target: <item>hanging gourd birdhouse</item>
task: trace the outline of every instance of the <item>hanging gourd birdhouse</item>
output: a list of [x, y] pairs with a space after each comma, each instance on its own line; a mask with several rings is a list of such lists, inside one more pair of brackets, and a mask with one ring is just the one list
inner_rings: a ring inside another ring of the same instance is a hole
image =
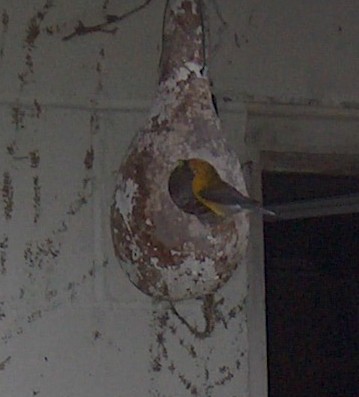
[[[241, 264], [246, 252], [249, 225], [247, 216], [243, 211], [229, 217], [216, 212], [195, 194], [194, 189], [201, 191], [201, 174], [194, 184], [195, 171], [191, 164], [213, 166], [220, 178], [245, 194], [245, 186], [240, 165], [236, 155], [228, 148], [212, 99], [209, 80], [207, 76], [205, 31], [203, 25], [202, 2], [198, 0], [168, 0], [165, 12], [159, 86], [156, 98], [146, 125], [136, 136], [121, 164], [111, 212], [111, 226], [115, 253], [131, 281], [143, 292], [154, 297], [172, 300], [203, 296], [214, 292], [228, 280], [236, 267]], [[203, 178], [209, 177], [204, 171]]]

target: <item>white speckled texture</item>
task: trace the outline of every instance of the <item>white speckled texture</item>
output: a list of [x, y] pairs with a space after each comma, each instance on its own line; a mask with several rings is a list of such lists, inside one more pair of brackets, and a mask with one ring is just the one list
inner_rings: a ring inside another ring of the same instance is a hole
[[117, 185], [112, 214], [112, 227], [121, 233], [113, 233], [115, 251], [132, 282], [145, 293], [160, 298], [175, 300], [204, 296], [214, 292], [228, 280], [236, 267], [245, 259], [248, 236], [248, 220], [245, 214], [239, 214], [224, 222], [220, 219], [212, 225], [207, 225], [176, 207], [169, 195], [168, 182], [170, 174], [178, 160], [184, 158], [202, 158], [212, 163], [224, 178], [245, 193], [245, 187], [241, 169], [238, 159], [228, 146], [212, 103], [209, 79], [201, 74], [204, 67], [203, 41], [200, 16], [188, 7], [189, 2], [181, 2], [184, 12], [178, 14], [179, 3], [169, 1], [164, 30], [169, 32], [168, 24], [175, 27], [166, 39], [166, 50], [162, 57], [162, 72], [156, 99], [150, 113], [148, 125], [136, 135], [120, 168], [120, 180]]

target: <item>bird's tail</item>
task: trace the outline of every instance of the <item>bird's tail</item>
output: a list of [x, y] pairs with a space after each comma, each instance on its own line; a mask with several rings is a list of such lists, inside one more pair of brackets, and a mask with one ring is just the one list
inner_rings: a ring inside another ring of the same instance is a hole
[[276, 216], [277, 214], [273, 211], [269, 209], [264, 208], [258, 203], [253, 200], [253, 202], [250, 202], [246, 204], [242, 204], [242, 208], [245, 210], [257, 213], [263, 215], [272, 216]]
[[255, 212], [259, 213], [263, 215], [273, 216], [277, 216], [277, 215], [274, 211], [258, 206], [255, 210]]

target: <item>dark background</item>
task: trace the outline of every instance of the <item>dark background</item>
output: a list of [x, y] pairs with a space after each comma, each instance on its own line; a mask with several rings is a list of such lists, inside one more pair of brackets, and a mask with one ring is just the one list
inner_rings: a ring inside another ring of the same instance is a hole
[[[269, 380], [269, 397], [358, 397], [359, 357], [359, 276], [359, 213], [313, 218], [264, 223], [268, 354]], [[263, 200], [265, 205], [304, 199], [327, 197], [359, 192], [359, 178], [351, 176], [342, 177], [291, 173], [263, 173]]]

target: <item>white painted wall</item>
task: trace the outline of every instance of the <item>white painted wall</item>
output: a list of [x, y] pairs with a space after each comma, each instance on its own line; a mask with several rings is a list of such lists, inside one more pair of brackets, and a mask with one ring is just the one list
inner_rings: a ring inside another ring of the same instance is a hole
[[[113, 255], [109, 229], [109, 212], [118, 164], [131, 138], [143, 122], [156, 86], [164, 1], [156, 0], [139, 13], [121, 22], [115, 35], [98, 33], [63, 41], [80, 19], [86, 24], [101, 23], [104, 4], [108, 14], [121, 14], [140, 2], [68, 0], [38, 1], [0, 0], [0, 143], [0, 185], [1, 189], [0, 228], [0, 396], [90, 397], [175, 396], [227, 397], [266, 396], [262, 265], [260, 261], [260, 224], [254, 224], [252, 244], [257, 257], [249, 260], [249, 272], [244, 264], [218, 295], [225, 302], [218, 306], [218, 322], [213, 336], [203, 341], [196, 340], [180, 322], [168, 312], [166, 304], [151, 301], [128, 282]], [[357, 107], [359, 100], [357, 72], [359, 67], [358, 24], [359, 10], [355, 2], [334, 0], [305, 2], [265, 1], [216, 1], [209, 2], [213, 47], [210, 71], [218, 97], [224, 126], [243, 161], [256, 157], [252, 133], [248, 151], [243, 141], [247, 123], [245, 102], [290, 103]], [[194, 324], [202, 325], [198, 301], [178, 304], [178, 309]], [[261, 144], [274, 147], [262, 133], [268, 124], [264, 123], [258, 134]], [[253, 191], [260, 193], [257, 183]]]

